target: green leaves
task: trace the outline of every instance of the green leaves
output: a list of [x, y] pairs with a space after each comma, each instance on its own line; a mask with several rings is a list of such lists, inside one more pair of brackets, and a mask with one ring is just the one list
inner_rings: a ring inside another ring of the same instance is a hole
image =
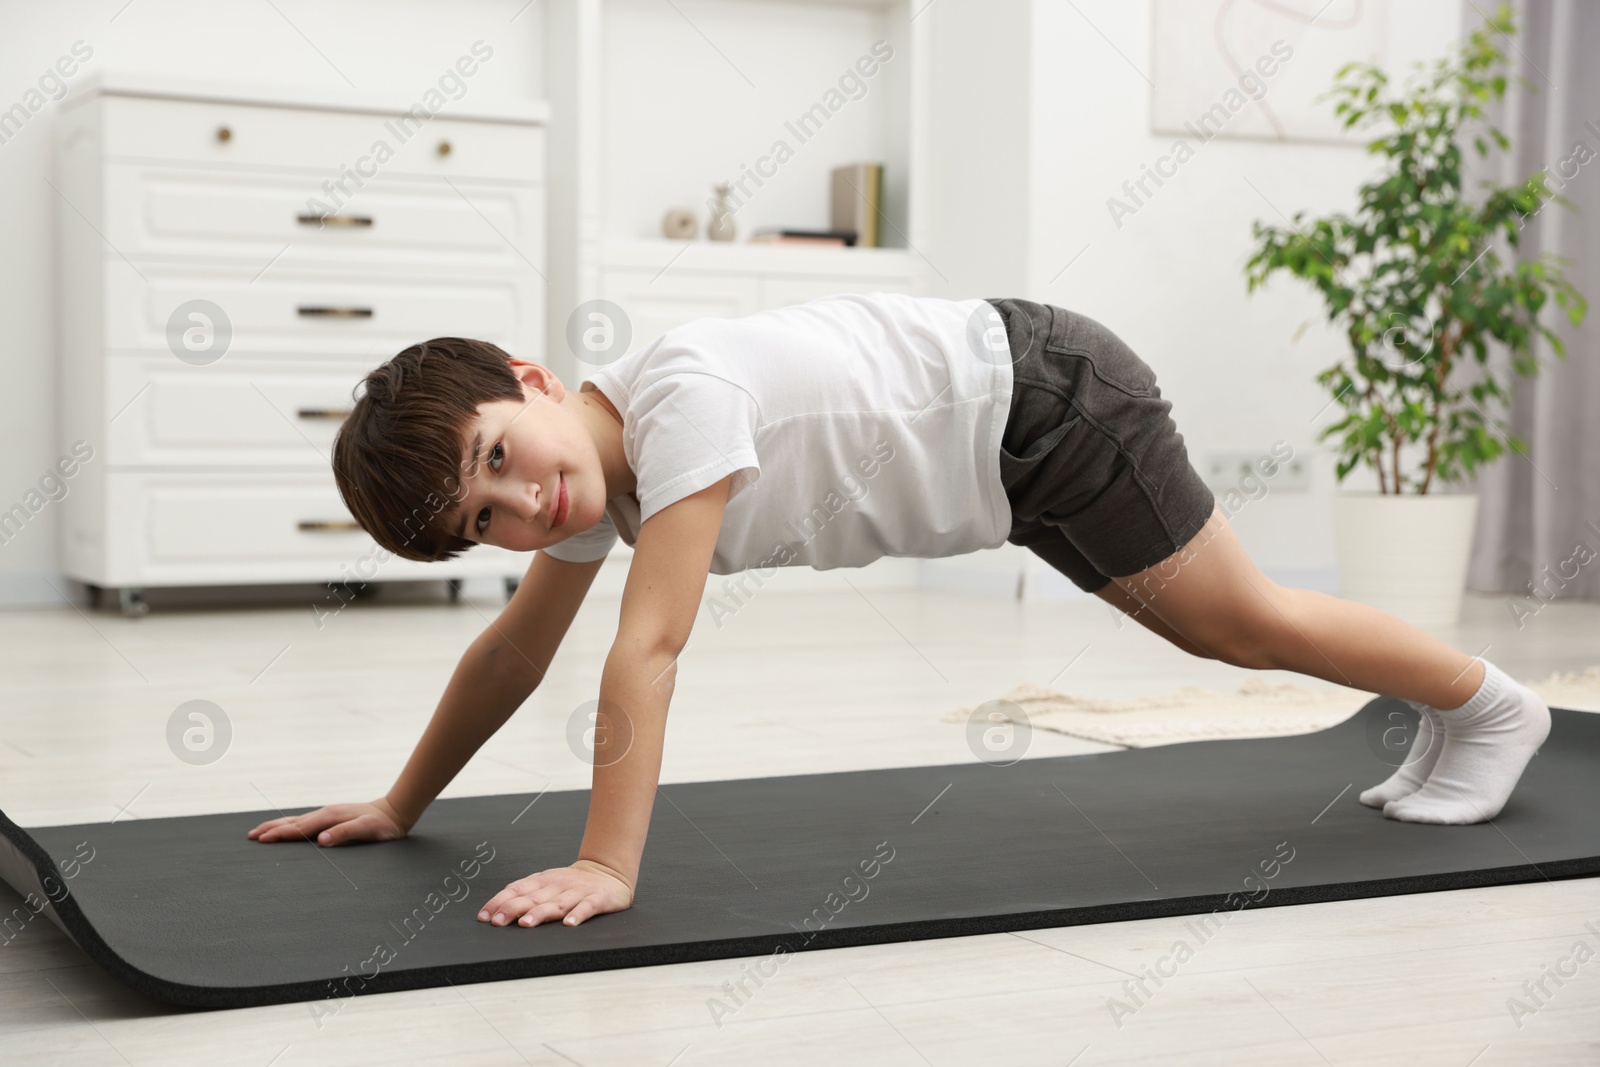
[[1543, 170], [1512, 186], [1488, 184], [1472, 199], [1462, 190], [1461, 146], [1468, 135], [1479, 156], [1511, 147], [1505, 133], [1482, 121], [1482, 104], [1503, 99], [1509, 82], [1495, 37], [1515, 33], [1509, 9], [1504, 4], [1451, 55], [1423, 68], [1399, 88], [1375, 65], [1357, 62], [1341, 66], [1327, 95], [1346, 128], [1378, 126], [1366, 150], [1381, 159], [1378, 175], [1359, 187], [1355, 213], [1309, 218], [1298, 212], [1287, 228], [1258, 222], [1251, 225], [1255, 248], [1245, 267], [1247, 291], [1253, 292], [1280, 270], [1312, 285], [1349, 342], [1349, 355], [1317, 376], [1344, 411], [1317, 436], [1338, 443], [1337, 480], [1364, 464], [1374, 468], [1384, 492], [1427, 492], [1436, 481], [1450, 484], [1521, 445], [1490, 412], [1508, 403], [1515, 383], [1488, 359], [1494, 344], [1508, 350], [1514, 375], [1537, 374], [1539, 342], [1564, 357], [1565, 345], [1539, 316], [1552, 300], [1574, 326], [1585, 316], [1588, 304], [1564, 276], [1559, 258], [1546, 254], [1503, 261], [1495, 240], [1515, 252], [1525, 225], [1551, 202], [1572, 206], [1551, 191]]

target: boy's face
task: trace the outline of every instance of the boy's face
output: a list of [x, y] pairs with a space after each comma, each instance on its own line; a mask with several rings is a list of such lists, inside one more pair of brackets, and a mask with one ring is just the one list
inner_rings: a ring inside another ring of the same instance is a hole
[[602, 468], [594, 440], [574, 406], [576, 399], [547, 367], [511, 358], [508, 366], [524, 385], [524, 400], [497, 400], [478, 405], [476, 417], [467, 425], [462, 444], [462, 485], [465, 496], [452, 515], [454, 530], [466, 539], [515, 551], [531, 551], [552, 545], [593, 526], [605, 511], [606, 491]]

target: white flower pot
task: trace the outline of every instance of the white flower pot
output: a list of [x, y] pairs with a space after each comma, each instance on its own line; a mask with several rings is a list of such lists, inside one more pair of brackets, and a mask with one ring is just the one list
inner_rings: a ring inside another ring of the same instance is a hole
[[1380, 608], [1419, 627], [1449, 626], [1459, 621], [1478, 501], [1477, 494], [1417, 495], [1352, 492], [1334, 495], [1334, 520], [1340, 596]]

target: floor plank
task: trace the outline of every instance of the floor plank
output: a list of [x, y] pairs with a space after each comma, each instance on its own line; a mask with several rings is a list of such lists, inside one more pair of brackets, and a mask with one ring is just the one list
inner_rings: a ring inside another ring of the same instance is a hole
[[[0, 1062], [68, 1064], [583, 1064], [909, 1064], [1326, 1063], [1474, 1065], [1600, 1061], [1600, 962], [1586, 962], [1532, 1013], [1515, 1019], [1507, 1003], [1582, 940], [1600, 954], [1600, 897], [1591, 879], [1243, 911], [1135, 1005], [1128, 987], [1188, 933], [1177, 918], [799, 953], [730, 1013], [712, 1011], [746, 961], [726, 960], [359, 997], [320, 1019], [305, 1003], [219, 1012], [184, 1012], [140, 1000], [96, 969], [48, 922], [33, 922], [0, 950]], [[463, 649], [502, 608], [494, 601], [385, 603], [381, 596], [319, 622], [309, 605], [238, 610], [163, 610], [137, 620], [67, 609], [0, 613], [0, 659], [13, 695], [0, 709], [0, 769], [6, 812], [27, 825], [297, 806], [381, 795], [408, 754]], [[962, 725], [940, 720], [951, 708], [976, 706], [1025, 681], [1088, 695], [1116, 697], [1164, 692], [1189, 683], [1231, 689], [1250, 672], [1188, 657], [1089, 599], [1036, 603], [945, 593], [843, 587], [833, 592], [762, 592], [719, 628], [702, 616], [679, 670], [663, 775], [666, 782], [970, 761]], [[547, 680], [444, 794], [457, 795], [586, 787], [589, 770], [565, 746], [567, 716], [593, 698], [618, 613], [616, 597], [586, 603]], [[1470, 597], [1461, 624], [1438, 635], [1527, 681], [1600, 663], [1600, 605], [1553, 603], [1521, 629], [1501, 598]], [[234, 731], [226, 755], [205, 767], [181, 763], [166, 746], [167, 718], [188, 699], [213, 700]], [[1039, 732], [1030, 757], [1105, 750], [1110, 746]]]

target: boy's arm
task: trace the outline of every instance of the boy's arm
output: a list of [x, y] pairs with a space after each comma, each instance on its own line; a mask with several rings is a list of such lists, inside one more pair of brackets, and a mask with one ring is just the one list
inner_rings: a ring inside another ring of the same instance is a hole
[[513, 882], [488, 902], [479, 918], [504, 925], [520, 918], [524, 927], [564, 916], [568, 925], [576, 925], [593, 914], [624, 909], [631, 903], [656, 792], [662, 757], [665, 725], [678, 656], [687, 643], [697, 613], [727, 503], [730, 476], [661, 510], [640, 528], [622, 600], [618, 633], [602, 672], [590, 806], [579, 858], [571, 867], [547, 870]]
[[604, 560], [576, 563], [559, 560], [539, 552], [508, 605], [462, 656], [430, 722], [393, 787], [386, 796], [368, 804], [335, 804], [301, 815], [268, 820], [248, 833], [261, 842], [313, 839], [328, 846], [359, 840], [383, 840], [405, 835], [426, 808], [488, 738], [494, 734], [539, 685]]
[[539, 551], [505, 609], [473, 643], [461, 659], [426, 730], [386, 799], [409, 828], [477, 750], [503, 725], [541, 683], [556, 652], [604, 561], [567, 562]]

